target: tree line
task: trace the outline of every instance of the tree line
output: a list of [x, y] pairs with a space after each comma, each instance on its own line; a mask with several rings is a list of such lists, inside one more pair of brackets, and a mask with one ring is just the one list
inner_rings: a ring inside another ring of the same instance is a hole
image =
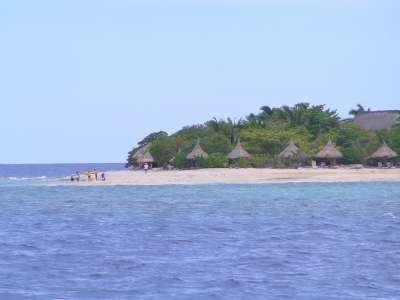
[[[331, 110], [323, 105], [312, 105], [308, 103], [299, 103], [293, 106], [271, 107], [263, 105], [258, 113], [252, 113], [244, 118], [237, 120], [229, 118], [225, 119], [214, 118], [202, 124], [187, 126], [170, 135], [163, 131], [152, 133], [139, 142], [128, 154], [127, 167], [137, 165], [133, 154], [140, 148], [151, 142], [150, 152], [154, 158], [156, 165], [162, 166], [169, 162], [173, 159], [173, 164], [179, 168], [185, 168], [191, 166], [185, 157], [193, 148], [198, 138], [200, 138], [202, 148], [211, 155], [206, 159], [199, 161], [201, 167], [226, 167], [228, 163], [226, 156], [233, 148], [239, 138], [244, 148], [253, 155], [251, 159], [239, 160], [238, 164], [243, 167], [250, 166], [259, 167], [272, 166], [276, 167], [283, 166], [288, 163], [276, 157], [290, 142], [294, 142], [308, 157], [312, 157], [318, 151], [331, 139], [341, 151], [344, 156], [337, 162], [342, 163], [365, 163], [368, 158], [384, 141], [396, 152], [400, 154], [400, 128], [376, 130], [365, 130], [354, 125], [351, 119], [341, 119], [336, 110]], [[358, 113], [366, 111], [361, 104], [356, 109], [352, 109], [349, 114], [354, 116]]]

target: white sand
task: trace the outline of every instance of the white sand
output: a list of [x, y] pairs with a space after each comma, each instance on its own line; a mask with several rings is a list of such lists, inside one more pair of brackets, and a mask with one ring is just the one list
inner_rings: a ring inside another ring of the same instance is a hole
[[371, 168], [355, 169], [344, 168], [332, 169], [314, 169], [310, 168], [298, 169], [252, 169], [210, 169], [188, 170], [181, 171], [175, 170], [171, 171], [155, 170], [151, 170], [146, 175], [144, 171], [114, 171], [106, 172], [107, 181], [103, 182], [100, 181], [82, 182], [78, 184], [103, 185], [155, 185], [178, 184], [203, 184], [256, 183], [279, 182], [347, 182], [370, 181], [400, 181], [400, 169], [375, 169]]

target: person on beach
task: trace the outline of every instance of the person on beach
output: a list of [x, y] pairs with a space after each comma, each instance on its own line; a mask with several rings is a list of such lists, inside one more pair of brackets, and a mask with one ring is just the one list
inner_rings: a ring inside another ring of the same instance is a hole
[[105, 173], [101, 173], [101, 179], [102, 181], [106, 181]]
[[93, 172], [95, 177], [95, 181], [99, 180], [98, 179], [98, 173], [96, 169], [93, 169]]
[[88, 181], [91, 181], [92, 179], [91, 175], [92, 175], [90, 171], [87, 172]]
[[149, 169], [149, 166], [146, 162], [143, 167], [145, 172], [146, 174]]
[[79, 182], [80, 180], [80, 174], [78, 170], [77, 172], [76, 170], [75, 175], [76, 173], [75, 180]]

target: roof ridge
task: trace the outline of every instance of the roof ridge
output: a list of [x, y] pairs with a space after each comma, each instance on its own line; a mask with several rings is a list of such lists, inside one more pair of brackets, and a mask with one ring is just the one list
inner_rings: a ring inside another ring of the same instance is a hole
[[400, 110], [378, 110], [376, 111], [361, 111], [357, 113], [357, 115], [360, 114], [366, 114], [381, 113], [400, 113]]

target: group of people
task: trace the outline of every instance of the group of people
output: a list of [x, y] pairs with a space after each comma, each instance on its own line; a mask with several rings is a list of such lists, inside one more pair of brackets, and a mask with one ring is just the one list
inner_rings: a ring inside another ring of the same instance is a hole
[[[87, 181], [94, 181], [92, 180], [98, 181], [98, 173], [96, 169], [93, 169], [93, 171], [88, 171], [84, 173], [83, 174], [87, 176]], [[71, 175], [70, 179], [71, 181], [72, 182], [77, 181], [78, 183], [81, 179], [81, 175], [79, 171], [76, 171], [75, 174]], [[100, 175], [100, 179], [101, 181], [105, 181], [106, 179], [105, 174], [103, 171]]]

